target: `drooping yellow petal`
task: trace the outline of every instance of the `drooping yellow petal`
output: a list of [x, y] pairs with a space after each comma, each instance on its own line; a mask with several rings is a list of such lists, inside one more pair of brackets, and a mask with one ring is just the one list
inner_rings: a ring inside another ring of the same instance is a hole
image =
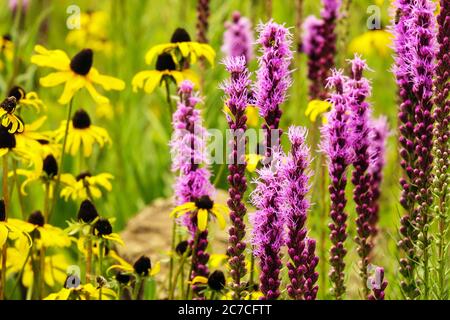
[[8, 237], [9, 230], [8, 229], [5, 225], [4, 222], [0, 222], [0, 247], [2, 248], [4, 244], [5, 244]]
[[145, 70], [147, 71], [143, 71], [139, 72], [133, 77], [132, 82], [133, 91], [136, 92], [139, 88], [143, 88], [145, 83], [145, 80], [155, 75], [155, 74], [159, 72], [155, 70]]
[[147, 93], [152, 93], [156, 87], [160, 84], [163, 73], [159, 72], [156, 72], [146, 80], [144, 88], [144, 91]]
[[42, 86], [47, 87], [53, 87], [61, 84], [67, 81], [73, 76], [71, 72], [69, 71], [61, 71], [59, 72], [54, 72], [44, 77], [40, 78], [39, 82]]
[[112, 90], [123, 90], [125, 87], [125, 82], [121, 80], [114, 77], [103, 75], [102, 75], [94, 68], [92, 68], [88, 75], [88, 78], [92, 80], [91, 81], [100, 85], [107, 91]]
[[166, 44], [160, 44], [152, 47], [146, 54], [145, 58], [146, 64], [151, 65], [157, 56], [164, 52], [164, 51], [168, 51], [172, 49], [177, 45], [175, 44], [170, 43]]
[[208, 278], [201, 276], [196, 276], [189, 282], [193, 285], [198, 284], [207, 284], [208, 282]]
[[197, 218], [197, 222], [199, 231], [205, 231], [207, 226], [208, 218], [208, 210], [204, 209], [198, 209]]
[[96, 103], [102, 105], [100, 104], [104, 104], [109, 103], [109, 99], [106, 97], [100, 94], [90, 82], [86, 82], [85, 86], [91, 96]]
[[171, 218], [172, 217], [176, 215], [178, 217], [190, 211], [192, 211], [196, 209], [195, 203], [193, 202], [189, 202], [184, 204], [183, 204], [174, 208], [170, 214]]
[[85, 81], [83, 77], [79, 76], [73, 76], [69, 79], [68, 79], [66, 83], [62, 94], [58, 101], [61, 104], [65, 104], [69, 103], [72, 98], [77, 91], [78, 91], [85, 85]]
[[44, 47], [40, 45], [35, 45], [34, 49], [37, 54], [33, 55], [31, 58], [31, 62], [39, 66], [53, 68], [57, 70], [63, 71], [70, 70], [70, 59], [64, 51], [60, 50], [48, 50]]
[[111, 241], [115, 242], [123, 246], [125, 245], [125, 244], [121, 238], [119, 234], [115, 233], [112, 233], [108, 235], [103, 235], [103, 239], [104, 238]]
[[221, 230], [223, 230], [226, 226], [226, 221], [222, 213], [223, 212], [221, 212], [215, 208], [214, 207], [211, 211], [215, 216], [217, 219], [217, 221]]
[[150, 276], [153, 276], [159, 273], [161, 269], [161, 265], [159, 261], [152, 267], [150, 274]]

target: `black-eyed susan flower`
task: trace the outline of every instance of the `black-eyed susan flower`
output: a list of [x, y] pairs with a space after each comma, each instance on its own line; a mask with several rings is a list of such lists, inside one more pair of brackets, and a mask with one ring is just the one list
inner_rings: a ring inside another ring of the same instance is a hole
[[7, 97], [0, 105], [0, 115], [1, 125], [9, 130], [10, 133], [22, 132], [24, 129], [24, 124], [22, 120], [15, 114], [16, 107], [17, 105], [17, 101], [15, 97]]
[[65, 51], [59, 50], [48, 50], [42, 46], [38, 45], [35, 48], [36, 54], [31, 57], [31, 62], [42, 67], [48, 67], [56, 70], [56, 71], [40, 79], [40, 84], [45, 87], [53, 87], [64, 83], [65, 85], [62, 95], [58, 100], [60, 104], [67, 104], [72, 98], [76, 92], [85, 87], [89, 93], [97, 104], [109, 103], [109, 100], [98, 92], [93, 84], [98, 84], [106, 90], [123, 90], [125, 86], [123, 81], [113, 77], [102, 75], [93, 66], [93, 51], [90, 49], [83, 49], [70, 60]]
[[210, 215], [215, 216], [217, 220], [220, 228], [224, 230], [226, 223], [224, 216], [229, 213], [228, 207], [223, 205], [215, 203], [209, 196], [202, 196], [195, 201], [186, 203], [181, 205], [177, 207], [171, 212], [171, 216], [181, 217], [182, 215], [190, 213], [195, 213], [197, 217], [197, 225], [200, 232], [206, 230], [209, 218]]
[[42, 164], [42, 159], [40, 155], [33, 150], [28, 149], [24, 146], [17, 144], [16, 138], [15, 134], [10, 133], [8, 129], [0, 125], [0, 158], [5, 156], [11, 153], [15, 159], [21, 160], [25, 162], [29, 165], [33, 165], [37, 168], [40, 168]]
[[[310, 120], [312, 122], [316, 122], [317, 118], [325, 113], [330, 111], [332, 106], [330, 102], [326, 101], [318, 100], [313, 100], [308, 103], [305, 113], [305, 114]], [[322, 117], [322, 121], [326, 121], [326, 117]]]
[[109, 19], [107, 12], [103, 11], [90, 11], [80, 13], [80, 28], [74, 29], [69, 31], [66, 37], [66, 44], [73, 45], [80, 49], [86, 47], [92, 48], [95, 52], [104, 52], [108, 55], [112, 50], [112, 44], [108, 39], [107, 34]]
[[[182, 28], [177, 28], [172, 35], [170, 43], [160, 44], [153, 47], [148, 51], [145, 58], [147, 64], [151, 64], [155, 58], [163, 53], [168, 53], [172, 55], [177, 63], [183, 63], [182, 59], [185, 59], [190, 64], [196, 63], [199, 58], [205, 58], [213, 66], [216, 53], [210, 45], [203, 43], [196, 42], [191, 40], [190, 36], [186, 30]], [[180, 59], [176, 58], [180, 55]]]
[[27, 221], [24, 221], [16, 219], [9, 219], [10, 223], [15, 226], [31, 235], [35, 232], [39, 235], [34, 238], [34, 242], [39, 249], [42, 246], [46, 248], [54, 247], [57, 248], [68, 247], [71, 243], [71, 238], [61, 229], [52, 225], [45, 223], [45, 219], [41, 211], [36, 211], [30, 215]]
[[31, 240], [26, 232], [19, 227], [15, 225], [8, 222], [6, 218], [5, 204], [3, 198], [0, 201], [0, 247], [1, 249], [8, 239], [15, 240], [21, 238], [23, 240], [27, 240], [29, 245], [31, 245]]
[[14, 44], [13, 44], [11, 36], [7, 34], [6, 34], [1, 37], [0, 38], [0, 71], [2, 71], [5, 67], [5, 62], [10, 62], [13, 60], [14, 52]]
[[[94, 144], [98, 144], [101, 149], [107, 144], [111, 144], [111, 139], [107, 131], [103, 128], [92, 125], [91, 120], [87, 112], [80, 108], [73, 116], [69, 124], [66, 147], [69, 153], [74, 157], [82, 147], [84, 157], [89, 157], [92, 153]], [[65, 136], [67, 122], [64, 120], [59, 128], [55, 132], [54, 137], [57, 142], [63, 141]]]
[[16, 99], [16, 103], [18, 108], [24, 106], [31, 107], [35, 109], [36, 111], [40, 111], [45, 108], [45, 106], [41, 99], [39, 97], [37, 93], [33, 91], [27, 93], [22, 87], [18, 86], [14, 86], [8, 93], [8, 97], [15, 97]]
[[112, 250], [110, 256], [119, 263], [111, 266], [107, 271], [113, 270], [117, 270], [123, 273], [128, 274], [135, 274], [143, 277], [150, 276], [154, 276], [160, 272], [160, 262], [157, 262], [153, 267], [149, 257], [145, 256], [141, 256], [135, 261], [133, 266], [114, 252]]
[[157, 58], [155, 68], [155, 70], [148, 70], [137, 73], [132, 80], [133, 91], [136, 91], [141, 88], [147, 93], [153, 92], [156, 87], [167, 81], [172, 81], [179, 85], [184, 80], [191, 80], [195, 85], [199, 85], [199, 80], [196, 74], [191, 69], [184, 69], [177, 67], [172, 55], [168, 53], [161, 53]]
[[74, 201], [81, 200], [85, 200], [90, 198], [93, 200], [102, 197], [102, 189], [103, 189], [109, 192], [112, 190], [112, 185], [110, 181], [115, 178], [109, 173], [103, 173], [96, 175], [92, 175], [88, 172], [84, 172], [75, 177], [70, 174], [62, 174], [61, 179], [64, 186], [61, 191], [61, 197], [67, 201], [70, 197]]
[[95, 236], [99, 238], [112, 241], [117, 243], [121, 245], [125, 245], [119, 234], [113, 232], [112, 226], [109, 220], [105, 218], [98, 218], [93, 225], [93, 231], [92, 231], [94, 235]]

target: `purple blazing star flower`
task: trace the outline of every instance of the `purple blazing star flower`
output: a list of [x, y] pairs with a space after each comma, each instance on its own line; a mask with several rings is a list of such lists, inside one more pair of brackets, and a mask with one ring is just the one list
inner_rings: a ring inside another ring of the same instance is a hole
[[226, 30], [223, 36], [223, 45], [221, 49], [227, 57], [237, 57], [244, 56], [245, 60], [247, 64], [253, 57], [253, 50], [254, 38], [251, 21], [246, 17], [242, 17], [240, 13], [237, 11], [232, 14], [232, 21], [224, 23]]

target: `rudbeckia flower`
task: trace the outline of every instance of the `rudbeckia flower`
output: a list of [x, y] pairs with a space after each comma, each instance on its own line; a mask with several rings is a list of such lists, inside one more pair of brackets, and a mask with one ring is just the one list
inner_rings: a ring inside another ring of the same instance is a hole
[[16, 138], [16, 134], [11, 134], [8, 129], [0, 125], [0, 158], [10, 153], [16, 158], [24, 161], [28, 164], [33, 165], [38, 168], [40, 168], [42, 161], [40, 154], [35, 151], [36, 150], [31, 150], [25, 146], [17, 144]]
[[134, 264], [132, 265], [118, 255], [114, 251], [110, 251], [110, 256], [119, 263], [112, 266], [108, 268], [108, 272], [112, 270], [118, 270], [127, 274], [134, 273], [140, 276], [154, 276], [160, 272], [160, 262], [157, 262], [153, 267], [150, 258], [146, 257], [147, 256], [142, 256], [136, 260]]
[[98, 84], [106, 90], [123, 90], [125, 85], [123, 81], [113, 77], [102, 75], [93, 66], [93, 51], [90, 49], [83, 49], [70, 60], [65, 51], [59, 50], [48, 50], [40, 45], [35, 45], [36, 54], [31, 57], [31, 62], [39, 66], [52, 68], [56, 71], [40, 79], [40, 84], [45, 87], [53, 87], [65, 83], [65, 86], [62, 94], [58, 101], [61, 104], [67, 104], [72, 98], [76, 92], [85, 87], [96, 103], [101, 104], [109, 102], [108, 98], [102, 95], [95, 89], [94, 84]]
[[226, 222], [223, 214], [228, 214], [228, 207], [223, 205], [214, 203], [209, 196], [203, 196], [193, 202], [189, 202], [181, 205], [177, 207], [172, 211], [170, 215], [178, 218], [185, 214], [187, 214], [191, 212], [197, 214], [197, 223], [199, 231], [205, 231], [208, 223], [208, 218], [210, 214], [216, 217], [218, 222], [221, 229], [225, 229]]
[[115, 233], [113, 233], [112, 226], [109, 220], [105, 218], [98, 218], [100, 219], [96, 220], [93, 226], [93, 234], [99, 238], [112, 241], [117, 243], [121, 245], [125, 245], [119, 234]]
[[[331, 110], [331, 106], [333, 106], [327, 101], [317, 100], [313, 100], [309, 102], [305, 112], [305, 116], [307, 116], [311, 122], [315, 122], [319, 116]], [[321, 119], [326, 122], [326, 120], [325, 116]]]
[[29, 92], [27, 93], [22, 87], [16, 86], [9, 91], [8, 96], [9, 97], [15, 97], [16, 101], [17, 107], [27, 106], [32, 107], [37, 111], [39, 111], [46, 108], [42, 101], [38, 96], [36, 92]]
[[0, 38], [0, 71], [4, 69], [5, 66], [4, 61], [8, 61], [9, 62], [13, 60], [14, 50], [14, 45], [12, 41], [11, 36], [6, 34], [1, 37]]
[[150, 65], [154, 60], [155, 58], [163, 53], [169, 53], [176, 58], [178, 54], [181, 56], [181, 60], [174, 60], [181, 64], [183, 59], [192, 64], [196, 63], [199, 58], [204, 58], [212, 65], [214, 65], [215, 53], [214, 49], [210, 45], [203, 43], [195, 42], [191, 40], [190, 36], [185, 29], [177, 28], [172, 35], [170, 43], [156, 45], [149, 50], [146, 55], [146, 63]]
[[100, 198], [102, 195], [101, 187], [102, 188], [109, 192], [112, 190], [112, 185], [110, 181], [115, 178], [109, 173], [103, 173], [93, 176], [88, 172], [84, 172], [75, 177], [70, 174], [64, 174], [61, 176], [61, 180], [64, 185], [60, 195], [67, 201], [70, 197], [74, 201], [81, 200], [85, 200], [92, 197], [94, 199]]
[[0, 247], [1, 249], [8, 239], [15, 240], [20, 238], [23, 240], [28, 240], [28, 244], [31, 245], [31, 240], [26, 232], [19, 227], [6, 221], [5, 204], [3, 198], [0, 201]]
[[0, 115], [1, 125], [9, 130], [10, 133], [22, 132], [24, 129], [24, 123], [19, 117], [14, 114], [17, 105], [17, 101], [15, 97], [7, 97], [0, 105]]
[[107, 39], [107, 33], [109, 22], [108, 14], [104, 11], [94, 11], [92, 12], [82, 12], [80, 15], [80, 28], [69, 31], [66, 38], [66, 43], [81, 48], [87, 47], [91, 48], [95, 51], [102, 51], [106, 53], [110, 53], [112, 48], [111, 42]]
[[143, 88], [146, 93], [150, 93], [154, 91], [155, 88], [163, 83], [167, 79], [174, 81], [178, 85], [185, 80], [191, 80], [197, 87], [199, 83], [199, 80], [196, 74], [189, 69], [178, 69], [171, 54], [167, 53], [163, 53], [158, 56], [155, 67], [155, 70], [148, 70], [137, 73], [132, 80], [133, 91]]
[[370, 30], [355, 38], [350, 42], [348, 50], [351, 53], [358, 53], [366, 56], [376, 54], [385, 57], [389, 55], [391, 51], [393, 37], [391, 33], [383, 30]]
[[36, 211], [30, 215], [27, 221], [24, 221], [16, 219], [9, 219], [9, 222], [13, 225], [31, 235], [35, 231], [39, 233], [39, 237], [34, 239], [37, 247], [44, 246], [45, 248], [56, 247], [62, 248], [70, 246], [71, 242], [71, 238], [61, 229], [45, 223], [45, 219], [43, 215], [40, 211]]
[[[70, 122], [67, 138], [66, 148], [72, 156], [76, 155], [81, 147], [83, 147], [83, 156], [88, 157], [92, 154], [93, 146], [96, 142], [101, 148], [107, 143], [112, 143], [108, 133], [105, 129], [92, 125], [91, 120], [86, 111], [81, 109], [76, 111]], [[65, 136], [66, 124], [66, 120], [64, 120], [59, 128], [55, 132], [55, 139], [58, 143], [63, 140]]]

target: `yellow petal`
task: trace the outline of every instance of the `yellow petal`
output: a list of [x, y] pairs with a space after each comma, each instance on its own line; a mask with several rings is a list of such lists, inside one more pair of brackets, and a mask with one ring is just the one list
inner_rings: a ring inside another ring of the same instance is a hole
[[216, 216], [217, 220], [218, 223], [221, 230], [223, 230], [226, 226], [226, 221], [222, 213], [218, 210], [213, 209], [212, 211], [215, 216]]
[[161, 54], [163, 52], [167, 50], [170, 50], [176, 46], [176, 44], [161, 44], [153, 47], [148, 51], [145, 57], [146, 64], [151, 65], [157, 56]]
[[34, 49], [38, 53], [31, 57], [31, 62], [39, 66], [53, 68], [57, 70], [63, 71], [70, 70], [70, 59], [64, 51], [60, 50], [48, 50], [40, 45], [36, 45]]
[[2, 248], [4, 244], [5, 244], [8, 237], [8, 234], [9, 232], [7, 228], [4, 223], [5, 222], [0, 222], [0, 248]]
[[72, 98], [74, 94], [78, 91], [85, 85], [85, 81], [83, 77], [79, 76], [72, 76], [65, 84], [65, 86], [62, 94], [58, 101], [61, 104], [68, 104]]
[[98, 104], [104, 104], [109, 103], [109, 99], [99, 93], [98, 92], [95, 88], [90, 82], [86, 82], [85, 86], [88, 91], [92, 97], [94, 101]]
[[88, 76], [91, 80], [91, 81], [100, 85], [107, 91], [112, 90], [123, 90], [125, 87], [125, 82], [121, 80], [114, 77], [109, 76], [101, 75], [96, 69], [92, 68]]
[[193, 279], [189, 282], [194, 285], [197, 284], [207, 284], [208, 282], [208, 278], [201, 276], [197, 276], [193, 278]]
[[147, 79], [145, 83], [144, 90], [147, 93], [152, 93], [156, 87], [160, 84], [161, 80], [163, 74], [161, 72], [157, 72]]
[[62, 71], [58, 72], [54, 72], [44, 77], [40, 78], [40, 84], [45, 87], [53, 87], [61, 84], [67, 81], [72, 77], [72, 73], [67, 71]]
[[205, 231], [207, 226], [208, 216], [208, 211], [204, 209], [199, 209], [197, 215], [197, 222], [199, 231]]
[[161, 269], [161, 265], [159, 261], [153, 266], [152, 270], [151, 268], [150, 276], [153, 276], [159, 273]]

